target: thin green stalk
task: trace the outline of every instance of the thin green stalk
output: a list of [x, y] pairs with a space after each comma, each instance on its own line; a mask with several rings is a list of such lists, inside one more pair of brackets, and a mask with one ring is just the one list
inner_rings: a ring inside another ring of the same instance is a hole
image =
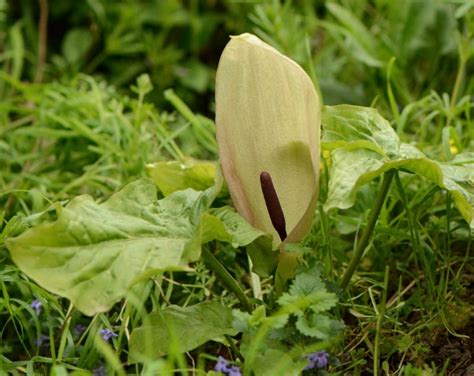
[[164, 93], [165, 99], [169, 101], [175, 108], [185, 119], [191, 123], [197, 133], [197, 135], [200, 139], [201, 143], [210, 151], [216, 152], [217, 146], [214, 133], [213, 135], [208, 129], [206, 129], [203, 125], [199, 119], [183, 101], [180, 97], [178, 97], [172, 89], [167, 89]]
[[452, 109], [455, 107], [459, 93], [465, 69], [466, 63], [466, 59], [467, 61], [465, 54], [462, 50], [462, 48], [460, 45], [459, 49], [460, 61], [456, 77], [455, 82], [451, 96], [450, 108]]
[[127, 376], [122, 366], [121, 360], [113, 348], [101, 338], [98, 333], [94, 338], [94, 344], [97, 350], [99, 351], [110, 368], [112, 368], [113, 373], [112, 374], [120, 376]]
[[225, 337], [233, 353], [243, 362], [245, 361], [245, 359], [235, 344], [234, 340], [233, 339], [230, 335], [225, 335]]
[[54, 338], [54, 327], [52, 317], [50, 313], [49, 306], [45, 305], [45, 312], [48, 318], [48, 323], [50, 342], [50, 348], [52, 364], [54, 367], [57, 363], [57, 359], [55, 343]]
[[385, 313], [387, 294], [388, 285], [389, 269], [388, 264], [385, 269], [384, 284], [382, 296], [377, 315], [376, 334], [374, 344], [373, 369], [374, 376], [378, 376], [379, 358], [380, 335], [383, 319]]
[[389, 189], [395, 170], [385, 171], [381, 188], [369, 216], [367, 226], [359, 241], [356, 249], [345, 273], [343, 276], [340, 286], [344, 290], [348, 285], [354, 272], [359, 264], [364, 251], [366, 248], [372, 235], [373, 231]]
[[318, 94], [321, 101], [321, 106], [323, 106], [323, 95], [322, 95], [318, 80], [312, 57], [310, 39], [307, 33], [305, 36], [305, 47], [307, 56], [308, 64], [309, 75]]
[[396, 58], [392, 57], [389, 62], [387, 72], [387, 95], [389, 100], [389, 104], [392, 111], [393, 116], [398, 127], [400, 120], [400, 113], [398, 109], [398, 105], [395, 98], [391, 83], [392, 77], [392, 71]]
[[447, 117], [447, 122], [446, 127], [450, 126], [454, 113], [455, 108], [461, 86], [468, 58], [462, 47], [461, 42], [459, 42], [458, 51], [459, 49], [459, 57], [460, 61], [453, 89], [451, 96], [450, 106]]
[[246, 311], [252, 312], [253, 308], [248, 298], [242, 289], [239, 284], [225, 268], [211, 252], [206, 248], [202, 248], [202, 256], [207, 265], [215, 272], [217, 276], [225, 286], [235, 294], [239, 300]]
[[[401, 200], [404, 206], [406, 214], [410, 232], [410, 236], [413, 248], [417, 257], [420, 257], [424, 267], [426, 271], [426, 279], [428, 286], [428, 291], [432, 297], [435, 287], [433, 274], [430, 268], [430, 264], [426, 256], [425, 250], [421, 247], [419, 235], [418, 231], [416, 229], [416, 222], [410, 209], [408, 201], [400, 178], [398, 172], [395, 175], [395, 182], [400, 195]], [[416, 262], [418, 266], [418, 261], [416, 261]]]
[[66, 345], [68, 333], [74, 307], [71, 302], [69, 306], [63, 326], [62, 331], [58, 353], [57, 359], [58, 363], [61, 363], [62, 361]]

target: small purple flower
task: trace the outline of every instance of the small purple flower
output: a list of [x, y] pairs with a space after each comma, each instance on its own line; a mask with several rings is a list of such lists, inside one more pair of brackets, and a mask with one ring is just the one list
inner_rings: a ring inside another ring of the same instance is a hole
[[224, 357], [220, 356], [219, 355], [218, 360], [214, 368], [215, 371], [220, 372], [227, 373], [229, 370], [229, 361], [227, 361]]
[[43, 335], [45, 334], [40, 334], [39, 336], [34, 342], [37, 347], [39, 347], [46, 342], [49, 341], [49, 336]]
[[325, 351], [318, 351], [320, 352], [315, 352], [308, 355], [305, 357], [308, 359], [309, 363], [305, 368], [305, 370], [311, 369], [316, 367], [317, 368], [323, 368], [327, 365], [328, 361], [329, 354]]
[[111, 338], [118, 337], [118, 334], [114, 333], [111, 329], [105, 328], [107, 329], [102, 329], [100, 330], [100, 334], [105, 341], [108, 342]]
[[106, 370], [104, 366], [100, 366], [100, 367], [94, 369], [93, 372], [93, 376], [106, 376]]
[[74, 333], [75, 331], [76, 335], [80, 335], [85, 331], [86, 327], [86, 326], [80, 324], [76, 324], [74, 328]]
[[229, 370], [228, 368], [227, 375], [230, 376], [242, 376], [240, 368], [237, 366], [232, 366]]
[[32, 301], [31, 306], [35, 311], [37, 316], [39, 316], [42, 310], [43, 305], [39, 299], [36, 298]]
[[230, 366], [229, 361], [224, 358], [225, 357], [219, 356], [216, 364], [214, 368], [215, 371], [220, 372], [228, 376], [241, 376], [241, 371], [239, 367], [237, 366]]

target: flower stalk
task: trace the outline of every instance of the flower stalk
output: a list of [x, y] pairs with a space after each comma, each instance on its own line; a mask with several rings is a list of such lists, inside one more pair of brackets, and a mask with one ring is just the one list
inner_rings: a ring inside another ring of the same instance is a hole
[[211, 252], [205, 247], [203, 247], [202, 252], [202, 256], [206, 264], [214, 271], [216, 275], [224, 285], [236, 295], [243, 307], [247, 312], [252, 312], [253, 307], [250, 301], [238, 283], [227, 270]]

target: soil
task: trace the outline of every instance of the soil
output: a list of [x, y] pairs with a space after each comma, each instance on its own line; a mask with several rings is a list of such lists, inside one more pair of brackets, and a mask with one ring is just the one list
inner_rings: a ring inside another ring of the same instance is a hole
[[441, 369], [449, 358], [449, 365], [446, 374], [448, 376], [474, 376], [474, 308], [474, 278], [466, 278], [473, 275], [465, 275], [465, 279], [469, 281], [470, 285], [464, 295], [463, 299], [471, 309], [467, 312], [470, 316], [466, 324], [459, 328], [456, 328], [456, 333], [468, 337], [466, 338], [455, 336], [445, 332], [438, 334], [435, 338], [431, 347], [431, 352], [430, 361], [432, 361]]
[[465, 327], [457, 331], [458, 334], [469, 336], [469, 338], [461, 338], [445, 333], [438, 336], [432, 346], [432, 353], [431, 360], [441, 369], [447, 360], [449, 359], [449, 365], [447, 371], [447, 375], [452, 376], [474, 376], [474, 317], [473, 316]]

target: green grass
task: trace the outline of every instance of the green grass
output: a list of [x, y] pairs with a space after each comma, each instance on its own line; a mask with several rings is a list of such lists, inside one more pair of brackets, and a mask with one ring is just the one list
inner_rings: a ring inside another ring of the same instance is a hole
[[[241, 336], [208, 343], [182, 355], [176, 341], [168, 355], [133, 365], [127, 364], [131, 332], [145, 323], [147, 315], [173, 305], [185, 307], [212, 299], [234, 309], [243, 305], [236, 294], [222, 283], [222, 277], [206, 258], [193, 263], [190, 271], [155, 273], [106, 313], [87, 318], [66, 300], [40, 287], [16, 267], [4, 242], [45, 220], [55, 218], [55, 203], [65, 204], [78, 195], [89, 194], [101, 203], [129, 182], [147, 175], [146, 164], [165, 161], [218, 160], [213, 119], [214, 72], [228, 35], [251, 31], [302, 65], [317, 85], [325, 104], [349, 103], [375, 107], [388, 119], [402, 141], [418, 146], [429, 158], [450, 162], [459, 152], [474, 153], [474, 6], [468, 1], [365, 1], [221, 2], [116, 2], [112, 1], [66, 2], [56, 8], [50, 3], [46, 60], [38, 58], [40, 32], [37, 25], [40, 9], [35, 1], [0, 2], [0, 286], [0, 375], [87, 374], [100, 367], [116, 375], [203, 374], [212, 370], [219, 354], [242, 366], [240, 350], [245, 341]], [[318, 212], [310, 233], [301, 245], [307, 248], [307, 265], [318, 265], [328, 290], [337, 294], [340, 302], [331, 311], [332, 317], [345, 323], [343, 335], [324, 342], [303, 340], [307, 349], [325, 349], [331, 353], [330, 374], [461, 375], [471, 365], [474, 347], [472, 230], [462, 217], [449, 193], [406, 171], [395, 172], [366, 248], [359, 246], [382, 182], [378, 179], [362, 186], [351, 209], [326, 212], [321, 208], [327, 197], [331, 156], [324, 150]], [[278, 316], [271, 278], [262, 278], [258, 289], [245, 252], [215, 241], [205, 250], [223, 264], [257, 310], [255, 297], [263, 298], [268, 315]], [[354, 252], [364, 252], [345, 290], [339, 287]], [[98, 331], [110, 328], [119, 335], [105, 343]], [[460, 356], [450, 358], [445, 338], [451, 341]], [[38, 316], [30, 304], [38, 298], [44, 307]], [[232, 203], [224, 192], [215, 205]]]

